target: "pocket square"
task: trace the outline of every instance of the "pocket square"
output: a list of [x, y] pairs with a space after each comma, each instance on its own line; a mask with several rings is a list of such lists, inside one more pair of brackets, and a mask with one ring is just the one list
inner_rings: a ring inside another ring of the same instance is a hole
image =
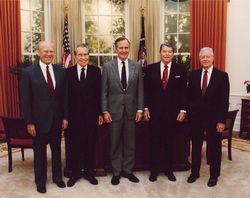
[[175, 76], [175, 78], [180, 78], [182, 76]]

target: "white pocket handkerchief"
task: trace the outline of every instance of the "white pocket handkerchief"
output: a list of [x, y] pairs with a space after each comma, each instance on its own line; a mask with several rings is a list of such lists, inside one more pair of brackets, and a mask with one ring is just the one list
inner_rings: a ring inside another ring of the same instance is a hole
[[180, 78], [182, 76], [175, 76], [175, 78]]

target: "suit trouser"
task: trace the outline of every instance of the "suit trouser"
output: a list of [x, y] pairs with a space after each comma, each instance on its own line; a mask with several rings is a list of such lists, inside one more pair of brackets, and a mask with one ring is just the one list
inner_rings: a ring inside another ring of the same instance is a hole
[[151, 172], [157, 174], [159, 173], [161, 167], [163, 167], [163, 162], [165, 162], [164, 171], [167, 173], [171, 173], [173, 170], [173, 152], [174, 134], [176, 131], [176, 122], [172, 122], [165, 119], [153, 119], [152, 118], [150, 128], [151, 126], [150, 134], [151, 132], [150, 138], [151, 136]]
[[53, 181], [58, 181], [62, 180], [61, 161], [61, 134], [60, 130], [56, 129], [58, 130], [52, 130], [48, 133], [37, 133], [33, 140], [34, 152], [34, 163], [35, 181], [36, 185], [44, 185], [46, 184], [47, 176], [47, 144], [50, 144], [52, 159], [52, 177]]
[[113, 175], [117, 176], [121, 174], [122, 170], [125, 173], [130, 174], [132, 171], [133, 166], [134, 168], [135, 154], [135, 120], [133, 119], [128, 119], [128, 117], [124, 114], [120, 120], [116, 121], [112, 121], [112, 122], [109, 127], [110, 133], [111, 146], [110, 150], [111, 160]]
[[[220, 176], [221, 162], [221, 134], [217, 132], [215, 128], [213, 129], [207, 129], [206, 132], [207, 146], [208, 152], [210, 155], [209, 163], [210, 167], [210, 177], [218, 177]], [[192, 149], [192, 166], [191, 173], [195, 175], [199, 175], [199, 174], [201, 163], [202, 147], [204, 139], [204, 134], [205, 128], [199, 127], [191, 127], [191, 131]]]
[[72, 166], [72, 170], [73, 176], [78, 177], [82, 176], [81, 175], [81, 170], [84, 169], [85, 173], [90, 175], [94, 175], [95, 157], [96, 140], [97, 128], [97, 123], [96, 121], [93, 125], [90, 121], [88, 122], [89, 123], [83, 122], [76, 127], [70, 128], [69, 132], [71, 137], [71, 145], [70, 145], [72, 153], [71, 154]]

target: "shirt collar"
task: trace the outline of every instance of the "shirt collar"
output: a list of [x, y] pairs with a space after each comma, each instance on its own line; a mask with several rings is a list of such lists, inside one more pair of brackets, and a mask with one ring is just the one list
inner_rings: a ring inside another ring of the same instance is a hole
[[[213, 65], [211, 66], [207, 69], [207, 71], [210, 75], [211, 74], [213, 69]], [[205, 71], [204, 67], [203, 69], [202, 67], [202, 73], [206, 72]]]
[[[39, 64], [41, 68], [41, 69], [46, 70], [47, 64], [43, 63], [40, 59], [39, 61]], [[52, 69], [52, 64], [50, 63], [49, 65], [48, 63], [49, 69]]]
[[84, 67], [86, 72], [87, 70], [88, 65], [87, 65], [83, 67], [78, 64], [77, 65], [77, 70], [80, 71], [81, 71], [82, 67], [83, 69]]
[[[172, 61], [167, 64], [169, 70], [171, 68], [172, 62]], [[162, 69], [163, 68], [164, 69], [165, 64], [161, 61], [160, 64]]]
[[[123, 65], [122, 64], [123, 61], [118, 58], [120, 57], [117, 57], [118, 63], [119, 64]], [[125, 66], [128, 65], [128, 59], [127, 59], [123, 62], [125, 62]]]

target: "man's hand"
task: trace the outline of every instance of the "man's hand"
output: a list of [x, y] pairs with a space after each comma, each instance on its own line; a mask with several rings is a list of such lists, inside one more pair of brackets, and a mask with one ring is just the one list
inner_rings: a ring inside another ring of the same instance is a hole
[[142, 116], [142, 112], [137, 112], [136, 114], [135, 121], [137, 122], [141, 121]]
[[104, 119], [102, 115], [99, 115], [98, 120], [98, 125], [100, 126], [104, 123]]
[[185, 117], [186, 117], [186, 113], [184, 112], [180, 112], [177, 117], [177, 121], [181, 122], [184, 121]]
[[34, 137], [36, 136], [36, 134], [35, 125], [33, 124], [28, 124], [27, 126], [27, 130], [30, 135]]
[[109, 112], [105, 112], [103, 113], [104, 117], [104, 121], [107, 123], [111, 123], [112, 121], [112, 120], [111, 116]]
[[145, 121], [149, 121], [150, 117], [150, 113], [148, 109], [144, 109], [144, 117]]
[[217, 132], [222, 133], [223, 132], [225, 128], [225, 124], [223, 123], [217, 123], [216, 130], [217, 128]]

